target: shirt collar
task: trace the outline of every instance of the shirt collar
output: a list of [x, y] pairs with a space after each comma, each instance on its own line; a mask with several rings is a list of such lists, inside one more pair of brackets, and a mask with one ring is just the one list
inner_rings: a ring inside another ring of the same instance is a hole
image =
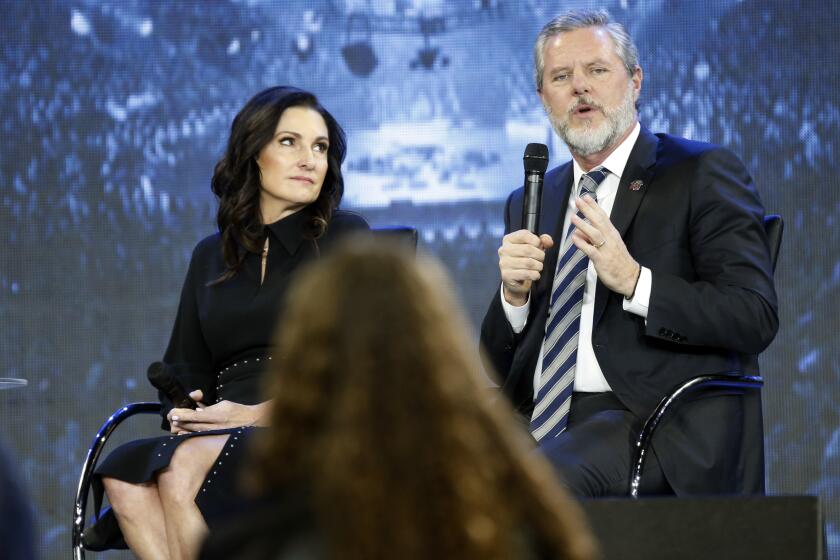
[[[602, 162], [601, 166], [605, 167], [610, 173], [615, 175], [620, 179], [627, 164], [631, 152], [639, 136], [641, 127], [638, 120], [629, 136]], [[573, 165], [574, 185], [578, 185], [581, 177], [584, 172], [576, 160], [573, 159]]]
[[272, 223], [265, 225], [266, 234], [270, 233], [273, 237], [283, 245], [287, 252], [291, 255], [295, 254], [302, 241], [304, 229], [310, 214], [305, 208], [290, 215], [280, 219]]

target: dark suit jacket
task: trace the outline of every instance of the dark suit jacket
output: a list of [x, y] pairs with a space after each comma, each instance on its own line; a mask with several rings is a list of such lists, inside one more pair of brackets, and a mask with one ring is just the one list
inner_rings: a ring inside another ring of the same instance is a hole
[[[622, 295], [610, 291], [599, 281], [596, 288], [592, 342], [601, 369], [617, 397], [640, 419], [645, 418], [668, 391], [691, 376], [729, 371], [758, 372], [757, 356], [772, 340], [778, 328], [777, 305], [768, 245], [763, 226], [764, 209], [749, 175], [737, 157], [723, 148], [662, 134], [654, 135], [643, 126], [621, 178], [611, 218], [634, 259], [652, 271], [652, 287], [647, 320], [623, 310]], [[678, 494], [762, 492], [764, 478], [761, 406], [759, 393], [726, 389], [689, 402], [659, 427], [652, 445], [669, 482]], [[528, 322], [522, 333], [515, 335], [506, 319], [497, 291], [483, 322], [480, 337], [490, 363], [500, 377], [503, 390], [524, 415], [533, 408], [533, 374], [543, 338], [552, 278], [556, 265], [563, 218], [572, 185], [571, 161], [546, 174], [543, 197], [542, 231], [553, 235], [556, 245], [546, 253], [545, 272], [532, 291]], [[521, 229], [522, 187], [510, 195], [505, 208], [505, 232]], [[638, 179], [644, 184], [636, 191], [629, 186]]]

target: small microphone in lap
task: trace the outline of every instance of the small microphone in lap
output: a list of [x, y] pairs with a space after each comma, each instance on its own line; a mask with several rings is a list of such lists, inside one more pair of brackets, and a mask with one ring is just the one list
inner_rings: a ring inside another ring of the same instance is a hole
[[159, 390], [171, 400], [175, 408], [183, 408], [196, 409], [197, 405], [173, 374], [167, 371], [166, 367], [162, 362], [156, 361], [151, 364], [148, 369], [147, 374], [148, 379], [153, 386]]

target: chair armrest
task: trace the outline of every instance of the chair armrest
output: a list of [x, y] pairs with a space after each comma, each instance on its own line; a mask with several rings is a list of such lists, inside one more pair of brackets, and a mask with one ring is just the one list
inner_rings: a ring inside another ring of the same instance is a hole
[[103, 424], [92, 441], [82, 468], [74, 503], [74, 510], [72, 536], [74, 559], [81, 560], [84, 556], [81, 537], [84, 529], [87, 502], [92, 476], [101, 453], [108, 439], [117, 426], [129, 417], [138, 414], [160, 414], [161, 404], [157, 402], [139, 402], [125, 405], [113, 413]]
[[663, 417], [670, 409], [672, 405], [686, 395], [701, 389], [734, 387], [735, 388], [760, 388], [763, 384], [763, 379], [759, 376], [750, 376], [737, 373], [720, 373], [697, 376], [686, 381], [677, 386], [661, 400], [645, 421], [635, 442], [632, 456], [629, 493], [631, 498], [637, 499], [644, 465], [654, 432]]

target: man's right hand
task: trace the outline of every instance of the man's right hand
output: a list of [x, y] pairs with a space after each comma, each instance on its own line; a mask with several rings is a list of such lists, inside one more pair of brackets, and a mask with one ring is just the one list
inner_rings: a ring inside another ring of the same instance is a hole
[[524, 229], [510, 233], [504, 237], [502, 245], [498, 250], [499, 258], [499, 265], [503, 286], [503, 296], [508, 303], [518, 307], [524, 305], [527, 301], [531, 285], [540, 278], [545, 257], [545, 251], [554, 245], [553, 239], [547, 234], [537, 235]]

